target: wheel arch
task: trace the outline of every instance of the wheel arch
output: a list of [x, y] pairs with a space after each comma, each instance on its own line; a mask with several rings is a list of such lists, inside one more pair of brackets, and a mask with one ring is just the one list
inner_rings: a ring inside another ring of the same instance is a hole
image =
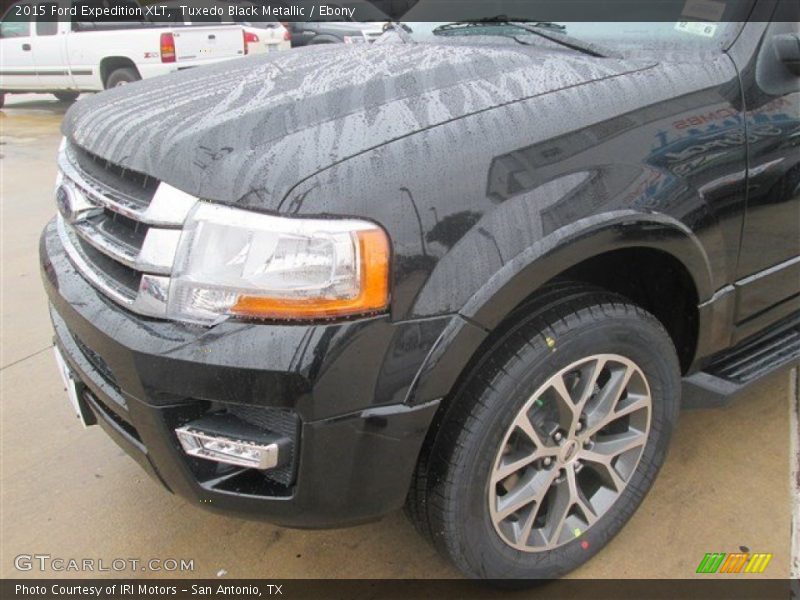
[[641, 250], [660, 253], [671, 258], [682, 267], [690, 278], [699, 302], [709, 299], [714, 292], [711, 264], [703, 246], [694, 233], [681, 222], [662, 214], [643, 214], [632, 211], [620, 211], [586, 219], [571, 226], [567, 232], [558, 232], [532, 245], [504, 264], [502, 268], [474, 294], [458, 313], [491, 331], [521, 303], [548, 282], [588, 261], [612, 252]]
[[[685, 373], [694, 361], [701, 329], [699, 305], [714, 294], [710, 262], [701, 243], [685, 225], [665, 215], [643, 215], [627, 212], [595, 218], [595, 228], [573, 229], [573, 233], [537, 243], [510, 260], [475, 293], [448, 325], [429, 354], [408, 394], [407, 402], [413, 404], [433, 398], [446, 398], [472, 366], [504, 333], [514, 318], [541, 293], [557, 281], [574, 281], [619, 294], [652, 313], [660, 320], [670, 334], [678, 352], [682, 369]], [[634, 279], [619, 276], [621, 265], [627, 274], [643, 273], [660, 282], [655, 276], [669, 270], [670, 277], [663, 277], [664, 288], [654, 295], [654, 289], [642, 289], [649, 294], [637, 294], [635, 286], [625, 286]], [[678, 318], [671, 318], [667, 311], [674, 297]]]
[[141, 75], [134, 61], [130, 58], [126, 56], [109, 56], [103, 58], [100, 63], [100, 77], [104, 88], [105, 88], [109, 77], [115, 70], [123, 68], [133, 68], [141, 77]]

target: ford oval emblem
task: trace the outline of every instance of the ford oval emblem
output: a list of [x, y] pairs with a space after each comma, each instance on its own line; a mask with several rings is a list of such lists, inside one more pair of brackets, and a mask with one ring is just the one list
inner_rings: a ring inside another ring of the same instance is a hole
[[74, 215], [73, 202], [73, 198], [72, 191], [67, 186], [62, 184], [56, 190], [56, 203], [59, 211], [63, 218], [69, 222], [73, 219]]

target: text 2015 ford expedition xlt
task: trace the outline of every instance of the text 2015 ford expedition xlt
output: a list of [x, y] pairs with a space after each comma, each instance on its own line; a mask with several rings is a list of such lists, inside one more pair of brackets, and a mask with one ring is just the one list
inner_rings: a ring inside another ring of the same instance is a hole
[[369, 45], [327, 46], [221, 64], [126, 86], [78, 102], [65, 117], [56, 198], [58, 213], [41, 237], [41, 262], [55, 333], [57, 358], [73, 405], [86, 424], [98, 424], [164, 487], [210, 509], [298, 527], [334, 527], [367, 521], [404, 506], [422, 533], [469, 576], [493, 578], [557, 577], [589, 559], [615, 535], [641, 503], [664, 460], [680, 405], [724, 404], [766, 373], [796, 362], [800, 351], [800, 70], [796, 24], [772, 18], [775, 2], [758, 1], [751, 22], [717, 22], [710, 31], [692, 23], [538, 24], [507, 22], [412, 24]]

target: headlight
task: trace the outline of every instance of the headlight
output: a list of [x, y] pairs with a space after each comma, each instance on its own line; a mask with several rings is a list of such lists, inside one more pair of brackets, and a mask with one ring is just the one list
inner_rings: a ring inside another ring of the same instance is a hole
[[385, 232], [374, 224], [362, 221], [289, 218], [267, 215], [201, 202], [192, 211], [186, 221], [174, 264], [167, 311], [169, 318], [208, 323], [232, 315], [269, 319], [318, 319], [375, 313], [387, 309], [389, 297], [389, 244]]

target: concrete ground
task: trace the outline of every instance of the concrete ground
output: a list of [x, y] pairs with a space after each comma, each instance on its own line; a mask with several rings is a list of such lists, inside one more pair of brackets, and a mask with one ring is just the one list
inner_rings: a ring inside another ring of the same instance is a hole
[[[338, 531], [297, 531], [212, 514], [169, 494], [152, 481], [96, 427], [84, 430], [73, 418], [54, 365], [46, 303], [37, 268], [37, 243], [40, 230], [54, 214], [53, 187], [59, 123], [67, 107], [46, 96], [12, 96], [0, 114], [0, 220], [2, 224], [0, 388], [1, 467], [0, 474], [0, 577], [81, 575], [77, 573], [17, 572], [13, 558], [21, 554], [48, 554], [54, 557], [102, 559], [108, 565], [114, 558], [194, 559], [194, 572], [160, 574], [164, 576], [298, 578], [458, 578], [458, 573], [416, 534], [400, 512], [373, 524]], [[706, 552], [737, 552], [740, 547], [775, 554], [764, 576], [788, 577], [791, 563], [790, 408], [798, 402], [790, 398], [790, 375], [770, 378], [728, 409], [684, 412], [666, 465], [640, 510], [604, 551], [572, 575], [581, 578], [690, 578]], [[134, 576], [143, 574], [127, 571], [108, 575]]]

